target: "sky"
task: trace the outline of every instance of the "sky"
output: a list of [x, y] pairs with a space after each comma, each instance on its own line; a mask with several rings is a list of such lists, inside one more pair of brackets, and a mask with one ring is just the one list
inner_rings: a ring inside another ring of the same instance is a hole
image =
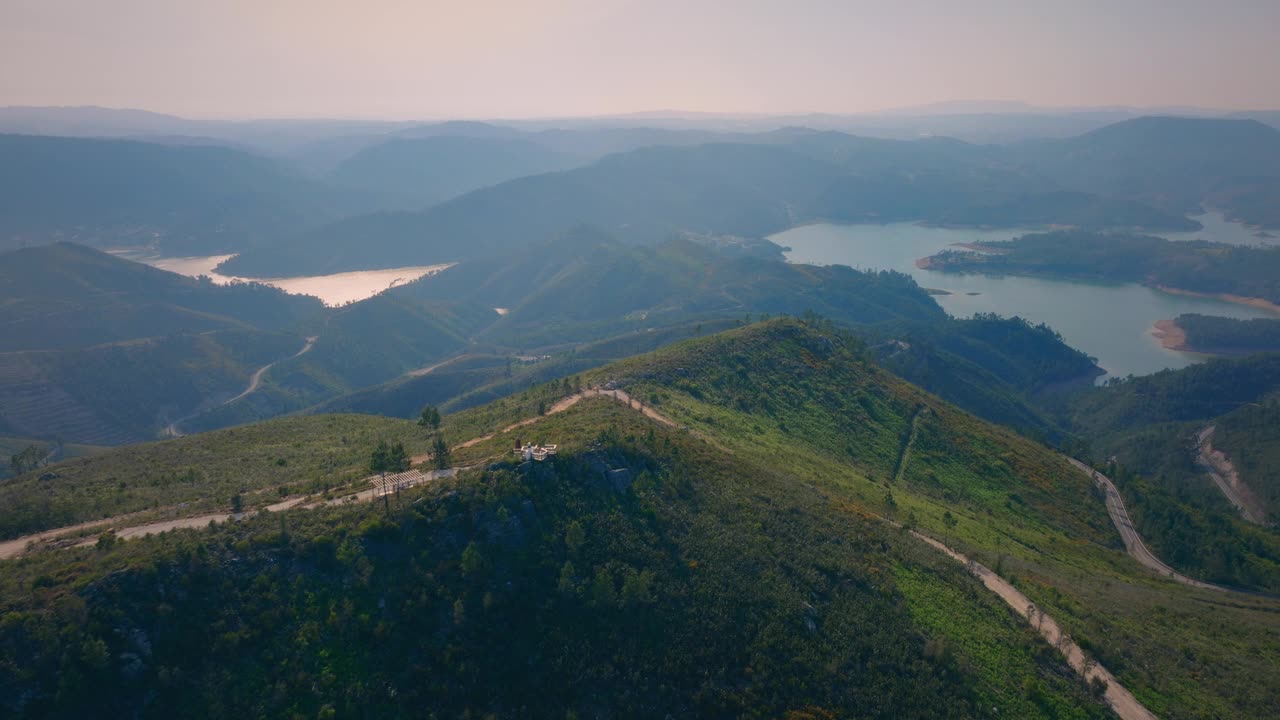
[[1192, 106], [1229, 109], [1280, 109], [1280, 0], [885, 0], [451, 0], [0, 0], [0, 105], [93, 105], [140, 108], [194, 117], [500, 118], [599, 115], [668, 109], [736, 113], [861, 112], [964, 99], [1016, 100], [1044, 106]]

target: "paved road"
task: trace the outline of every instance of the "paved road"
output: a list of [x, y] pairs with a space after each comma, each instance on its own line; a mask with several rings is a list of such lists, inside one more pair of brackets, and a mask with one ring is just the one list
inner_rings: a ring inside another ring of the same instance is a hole
[[1094, 479], [1095, 483], [1104, 490], [1106, 497], [1106, 506], [1113, 523], [1120, 534], [1128, 553], [1140, 563], [1161, 575], [1186, 585], [1199, 588], [1230, 592], [1228, 588], [1200, 581], [1181, 574], [1163, 562], [1147, 549], [1130, 518], [1118, 490], [1112, 481], [1086, 464], [1072, 458], [1066, 458], [1070, 463]]

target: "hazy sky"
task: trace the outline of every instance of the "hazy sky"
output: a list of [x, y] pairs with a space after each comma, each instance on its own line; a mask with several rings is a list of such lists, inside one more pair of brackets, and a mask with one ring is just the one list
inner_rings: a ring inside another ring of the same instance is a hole
[[0, 0], [0, 105], [99, 105], [143, 108], [192, 116], [494, 117], [603, 114], [667, 108], [745, 112], [852, 112], [959, 99], [1016, 99], [1044, 105], [1189, 105], [1230, 108], [1280, 108], [1280, 0], [889, 0], [878, 2], [855, 0], [507, 0]]

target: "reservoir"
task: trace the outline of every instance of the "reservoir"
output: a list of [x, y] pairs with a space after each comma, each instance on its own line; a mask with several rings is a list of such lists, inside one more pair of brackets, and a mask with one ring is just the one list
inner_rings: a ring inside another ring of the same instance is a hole
[[[1012, 276], [965, 275], [918, 269], [914, 260], [940, 252], [957, 243], [1009, 239], [1034, 230], [970, 230], [928, 227], [910, 223], [894, 223], [883, 225], [852, 225], [818, 224], [799, 227], [771, 236], [772, 241], [792, 249], [785, 254], [789, 262], [824, 265], [839, 264], [865, 270], [894, 270], [911, 275], [921, 287], [949, 292], [934, 298], [951, 316], [968, 317], [976, 313], [994, 313], [1046, 324], [1060, 333], [1068, 344], [1094, 357], [1109, 376], [1144, 375], [1168, 368], [1181, 368], [1206, 358], [1202, 355], [1165, 349], [1151, 333], [1153, 323], [1189, 312], [1238, 318], [1279, 317], [1264, 310], [1217, 300], [1172, 295], [1135, 284], [1112, 285]], [[1197, 218], [1206, 226], [1201, 232], [1168, 234], [1169, 239], [1184, 240], [1201, 239], [1240, 244], [1269, 246], [1280, 244], [1276, 240], [1256, 237], [1255, 232], [1212, 213]]]
[[179, 258], [142, 257], [122, 252], [119, 256], [189, 277], [208, 276], [216, 283], [225, 284], [236, 281], [257, 282], [273, 286], [290, 293], [316, 296], [331, 308], [369, 298], [395, 286], [402, 285], [448, 268], [449, 264], [347, 272], [318, 276], [279, 278], [245, 278], [225, 276], [215, 272], [213, 268], [233, 256], [227, 255]]

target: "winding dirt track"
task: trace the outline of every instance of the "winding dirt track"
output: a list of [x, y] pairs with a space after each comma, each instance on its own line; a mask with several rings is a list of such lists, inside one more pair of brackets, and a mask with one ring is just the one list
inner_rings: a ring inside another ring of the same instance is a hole
[[224, 405], [232, 403], [256, 391], [260, 385], [262, 379], [266, 372], [279, 363], [296, 358], [310, 351], [314, 346], [318, 338], [317, 336], [306, 337], [305, 345], [295, 354], [281, 360], [273, 362], [258, 369], [251, 377], [250, 382], [246, 389], [238, 395], [222, 404]]
[[1150, 712], [1105, 668], [1087, 658], [1081, 649], [1070, 637], [1065, 635], [1053, 618], [1038, 610], [1029, 599], [1012, 585], [988, 568], [970, 559], [933, 538], [912, 530], [913, 535], [966, 566], [988, 589], [996, 594], [1019, 615], [1032, 625], [1049, 644], [1057, 648], [1074, 670], [1087, 680], [1100, 680], [1106, 683], [1104, 698], [1122, 720], [1156, 720], [1157, 716]]
[[1217, 427], [1211, 425], [1201, 430], [1197, 436], [1197, 464], [1208, 473], [1223, 494], [1238, 511], [1245, 520], [1263, 526], [1266, 521], [1266, 513], [1264, 507], [1252, 490], [1242, 479], [1233, 464], [1221, 450], [1215, 450], [1212, 445], [1212, 435]]
[[[251, 375], [249, 383], [244, 391], [232, 398], [218, 405], [217, 407], [228, 405], [239, 400], [256, 391], [259, 387], [266, 372], [279, 363], [296, 358], [310, 351], [314, 346], [318, 338], [317, 336], [306, 337], [303, 348], [291, 356], [270, 363], [258, 369]], [[197, 412], [170, 423], [161, 433], [163, 437], [173, 438], [181, 437], [180, 424], [207, 411]]]
[[[962, 564], [990, 590], [999, 597], [1062, 654], [1072, 668], [1086, 680], [1098, 679], [1106, 683], [1105, 700], [1122, 720], [1156, 720], [1156, 716], [1148, 710], [1105, 668], [1085, 656], [1080, 647], [1065, 634], [1053, 618], [1040, 611], [1024, 594], [994, 572], [937, 540], [913, 530], [912, 535]], [[1163, 563], [1146, 549], [1128, 517], [1118, 491], [1110, 480], [1081, 462], [1068, 458], [1071, 463], [1094, 479], [1106, 492], [1107, 509], [1130, 554], [1141, 563], [1162, 574], [1190, 586], [1225, 591], [1226, 589], [1180, 575]], [[640, 411], [653, 420], [671, 427], [680, 427], [678, 423], [648, 406], [644, 406], [622, 390], [591, 388], [562, 399], [548, 409], [547, 415], [563, 412], [587, 397], [610, 397]], [[203, 527], [211, 521], [222, 522], [239, 518], [227, 512], [151, 523], [115, 531], [117, 537], [125, 539], [174, 529]], [[90, 527], [110, 526], [113, 520], [86, 523], [0, 543], [0, 558], [10, 558], [24, 553], [29, 542], [40, 542]], [[267, 507], [272, 512], [294, 508], [372, 500], [377, 490], [369, 489], [354, 495], [327, 501], [311, 501], [306, 498], [295, 498]], [[538, 422], [539, 416], [512, 424], [500, 432], [505, 433]], [[461, 467], [431, 472], [432, 478], [455, 476]], [[459, 444], [456, 448], [469, 447], [500, 434], [494, 433]], [[96, 543], [96, 537], [90, 537], [73, 544], [79, 546]], [[886, 523], [900, 527], [898, 523], [876, 516]]]

